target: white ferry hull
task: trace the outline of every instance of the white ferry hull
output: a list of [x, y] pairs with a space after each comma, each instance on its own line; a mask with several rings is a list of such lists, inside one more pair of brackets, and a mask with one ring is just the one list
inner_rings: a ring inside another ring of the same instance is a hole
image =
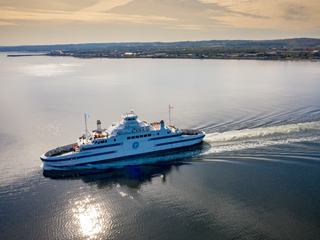
[[[95, 163], [103, 161], [116, 161], [120, 159], [136, 157], [143, 155], [158, 153], [179, 149], [194, 145], [200, 143], [206, 134], [202, 131], [201, 134], [193, 135], [187, 135], [175, 134], [163, 137], [159, 136], [153, 136], [145, 138], [128, 140], [125, 134], [114, 139], [114, 142], [108, 144], [97, 146], [89, 146], [78, 152], [73, 152], [64, 155], [51, 157], [46, 154], [44, 154], [40, 157], [44, 164], [44, 168], [49, 167], [67, 167], [91, 163]], [[66, 146], [68, 147], [74, 145], [71, 144]]]

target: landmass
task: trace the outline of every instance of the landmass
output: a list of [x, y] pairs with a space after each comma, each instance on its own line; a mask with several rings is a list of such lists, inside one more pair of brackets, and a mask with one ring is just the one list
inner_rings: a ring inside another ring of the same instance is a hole
[[[320, 59], [320, 39], [312, 38], [294, 38], [292, 39], [264, 40], [222, 40], [200, 41], [166, 42], [149, 42], [145, 43], [141, 42], [121, 43], [97, 43], [77, 44], [55, 45], [45, 45], [0, 47], [0, 52], [23, 52], [23, 54], [7, 55], [9, 57], [43, 55], [50, 56], [65, 56], [81, 58], [168, 58], [201, 59], [248, 59], [271, 60], [294, 60], [311, 59], [315, 60]], [[38, 52], [38, 54], [26, 54], [26, 52]]]

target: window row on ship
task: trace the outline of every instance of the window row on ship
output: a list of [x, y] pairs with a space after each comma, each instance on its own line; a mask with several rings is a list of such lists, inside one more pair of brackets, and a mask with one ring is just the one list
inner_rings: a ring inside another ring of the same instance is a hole
[[[141, 135], [129, 136], [128, 135], [127, 140], [134, 139], [142, 138], [146, 137], [150, 137], [153, 135], [151, 134], [143, 134], [145, 135]], [[181, 134], [176, 135], [168, 136], [167, 136], [155, 138], [150, 139], [152, 140], [157, 140], [161, 139], [174, 137], [181, 136]], [[107, 143], [107, 140], [95, 140], [91, 143], [96, 144], [100, 144]], [[114, 138], [115, 143], [116, 142], [116, 138]], [[169, 130], [167, 133], [168, 134], [170, 134]], [[157, 135], [159, 135], [159, 132], [157, 132]]]
[[130, 136], [127, 137], [128, 141], [130, 139], [142, 138], [145, 137], [149, 137], [152, 135], [150, 134], [146, 134], [142, 135]]
[[[146, 137], [151, 137], [151, 134], [145, 134], [143, 135], [130, 136], [126, 138], [129, 140], [130, 139], [134, 139]], [[107, 143], [107, 140], [95, 140], [91, 143], [96, 144], [100, 144]], [[116, 141], [116, 140], [114, 137], [114, 141]], [[159, 133], [156, 134], [159, 135]]]

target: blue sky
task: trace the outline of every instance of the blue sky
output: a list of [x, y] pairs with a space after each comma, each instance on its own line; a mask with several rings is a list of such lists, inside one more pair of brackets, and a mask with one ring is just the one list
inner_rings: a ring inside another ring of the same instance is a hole
[[320, 0], [310, 0], [306, 1], [296, 0], [181, 0], [50, 0], [0, 0], [0, 46], [16, 45], [53, 44], [98, 42], [126, 42], [171, 41], [227, 39], [271, 39], [301, 37], [313, 37], [320, 38]]

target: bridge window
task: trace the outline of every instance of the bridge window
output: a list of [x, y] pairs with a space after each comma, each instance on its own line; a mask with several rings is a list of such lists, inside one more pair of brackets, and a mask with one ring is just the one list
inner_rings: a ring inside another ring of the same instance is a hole
[[127, 139], [130, 139], [130, 137], [127, 137]]
[[152, 136], [150, 135], [152, 134], [148, 134], [148, 137]]

